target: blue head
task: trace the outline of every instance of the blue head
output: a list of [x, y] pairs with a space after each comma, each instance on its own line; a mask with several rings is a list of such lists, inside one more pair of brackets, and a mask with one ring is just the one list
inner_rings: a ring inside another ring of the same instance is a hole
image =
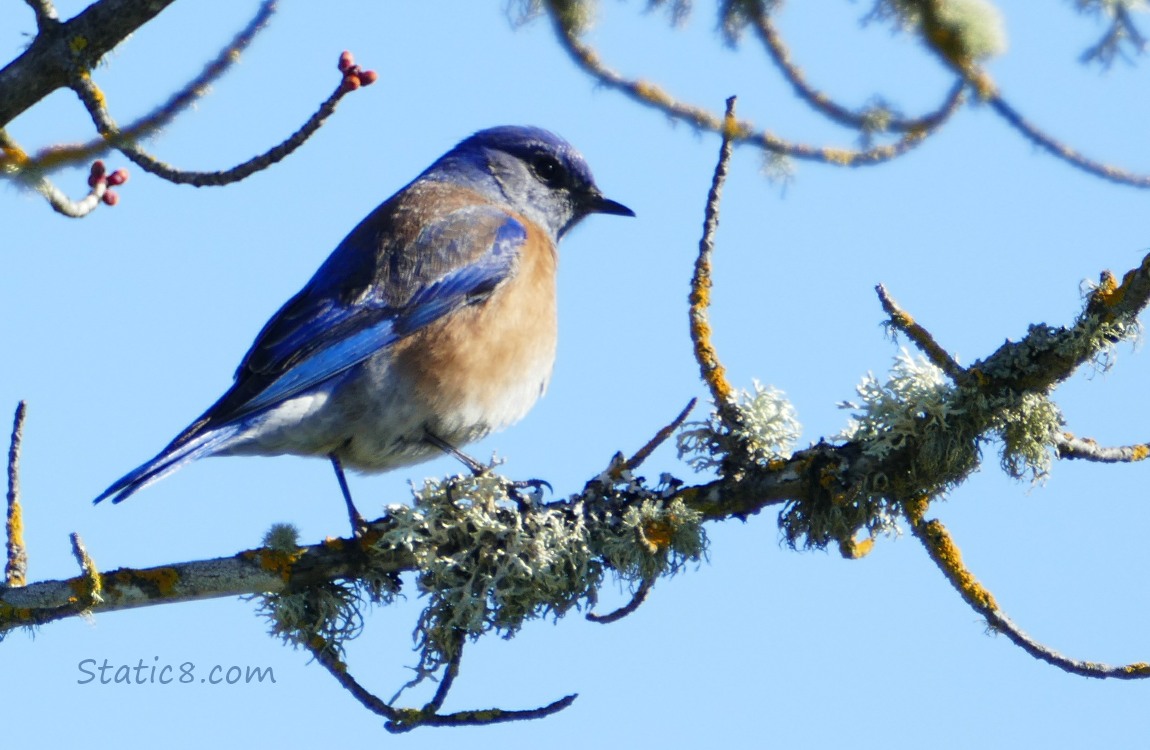
[[566, 141], [551, 132], [536, 127], [502, 126], [480, 131], [464, 140], [442, 157], [421, 176], [425, 179], [463, 179], [468, 185], [507, 203], [510, 207], [547, 229], [558, 238], [588, 214], [599, 213], [634, 216], [630, 208], [602, 196], [582, 155]]

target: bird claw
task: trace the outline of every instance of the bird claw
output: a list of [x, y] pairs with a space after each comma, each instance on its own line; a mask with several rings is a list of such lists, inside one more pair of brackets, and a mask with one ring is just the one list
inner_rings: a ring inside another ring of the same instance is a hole
[[[527, 479], [529, 480], [508, 481], [506, 485], [506, 491], [508, 495], [517, 505], [521, 512], [528, 510], [543, 496], [543, 488], [553, 494], [554, 490], [551, 484], [545, 480], [537, 479]], [[532, 491], [530, 495], [523, 492], [526, 488]]]

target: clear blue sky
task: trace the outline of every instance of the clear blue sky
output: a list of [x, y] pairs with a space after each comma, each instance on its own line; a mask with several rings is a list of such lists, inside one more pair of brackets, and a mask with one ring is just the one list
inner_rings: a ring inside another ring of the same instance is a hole
[[[584, 152], [606, 194], [636, 209], [636, 220], [594, 216], [562, 246], [560, 354], [549, 394], [523, 423], [471, 449], [506, 457], [508, 475], [546, 478], [565, 495], [602, 470], [614, 451], [632, 452], [702, 389], [686, 335], [685, 297], [718, 142], [597, 87], [563, 55], [543, 22], [512, 30], [500, 2], [288, 3], [231, 74], [149, 146], [181, 168], [224, 168], [260, 152], [296, 128], [337, 83], [336, 58], [346, 48], [381, 75], [379, 84], [349, 97], [323, 131], [283, 164], [230, 188], [173, 187], [134, 168], [120, 205], [77, 222], [57, 216], [35, 195], [8, 187], [1, 193], [0, 406], [4, 434], [17, 399], [30, 402], [22, 474], [32, 580], [75, 575], [66, 535], [78, 530], [101, 569], [207, 558], [255, 546], [271, 522], [295, 522], [308, 542], [345, 532], [346, 519], [327, 463], [293, 458], [201, 461], [117, 507], [89, 504], [109, 482], [153, 454], [222, 392], [256, 331], [361, 217], [459, 139], [490, 124], [537, 124], [560, 132]], [[536, 706], [578, 691], [575, 706], [545, 721], [489, 728], [421, 731], [396, 739], [305, 655], [268, 638], [250, 603], [226, 599], [53, 623], [34, 638], [16, 632], [0, 646], [5, 746], [24, 747], [62, 736], [90, 747], [402, 743], [405, 747], [620, 746], [1125, 747], [1144, 731], [1150, 684], [1091, 681], [1059, 672], [987, 633], [910, 536], [882, 540], [862, 562], [780, 548], [774, 511], [711, 527], [710, 561], [658, 585], [644, 608], [616, 625], [531, 623], [510, 643], [492, 637], [470, 648], [447, 709]], [[805, 443], [840, 431], [846, 415], [837, 408], [867, 371], [884, 374], [899, 348], [884, 337], [873, 286], [880, 282], [947, 347], [969, 363], [1036, 323], [1068, 324], [1081, 308], [1079, 282], [1136, 265], [1147, 251], [1146, 193], [1100, 182], [1038, 152], [986, 108], [967, 107], [942, 134], [897, 163], [852, 171], [802, 163], [786, 191], [762, 178], [759, 153], [737, 150], [723, 206], [714, 291], [716, 343], [735, 383], [748, 388], [754, 378], [784, 390], [797, 406]], [[1057, 465], [1047, 484], [1033, 488], [1002, 476], [991, 445], [984, 470], [932, 511], [951, 528], [971, 567], [1024, 630], [1073, 657], [1120, 663], [1150, 659], [1145, 588], [1148, 466]], [[1019, 110], [1090, 155], [1149, 171], [1147, 64], [1098, 72], [1075, 61], [1102, 29], [1074, 14], [1069, 3], [1001, 2], [1011, 49], [988, 68]], [[819, 121], [797, 103], [750, 38], [735, 52], [717, 42], [709, 3], [678, 33], [637, 3], [604, 2], [593, 39], [616, 68], [658, 81], [682, 98], [716, 108], [737, 92], [741, 114], [787, 138], [849, 146], [851, 135]], [[779, 22], [811, 80], [851, 104], [880, 94], [912, 114], [935, 106], [949, 80], [912, 40], [856, 23], [867, 3], [790, 3]], [[247, 20], [256, 2], [176, 3], [117, 50], [95, 74], [120, 122], [128, 122], [192, 75]], [[1079, 375], [1057, 392], [1071, 430], [1111, 445], [1150, 440], [1149, 358], [1125, 344], [1112, 372]], [[360, 679], [385, 697], [409, 678], [411, 632], [421, 603], [416, 596], [372, 615], [348, 656]], [[273, 667], [274, 686], [81, 686], [79, 661]], [[91, 137], [81, 106], [60, 92], [11, 124], [10, 134], [28, 148]], [[407, 482], [458, 470], [443, 460], [382, 476], [352, 478], [365, 513], [408, 498]], [[24, 2], [0, 6], [0, 60], [17, 55], [35, 24]], [[75, 169], [55, 176], [63, 189], [78, 195], [85, 174]], [[646, 472], [689, 471], [663, 450]], [[60, 3], [67, 16], [85, 3]]]

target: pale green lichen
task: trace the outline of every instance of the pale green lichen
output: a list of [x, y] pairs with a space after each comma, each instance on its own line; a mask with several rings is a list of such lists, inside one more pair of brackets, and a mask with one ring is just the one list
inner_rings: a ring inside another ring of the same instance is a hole
[[650, 499], [637, 503], [628, 503], [615, 523], [597, 524], [592, 533], [591, 545], [609, 567], [615, 570], [622, 579], [630, 581], [652, 580], [659, 575], [672, 575], [680, 571], [687, 562], [702, 559], [706, 549], [706, 536], [702, 530], [702, 514], [689, 508], [679, 498], [668, 502]]
[[408, 550], [415, 558], [420, 592], [430, 597], [418, 629], [422, 654], [419, 671], [427, 674], [452, 658], [459, 633], [474, 637], [493, 629], [508, 637], [517, 632], [525, 620], [550, 614], [558, 617], [577, 604], [599, 580], [601, 572], [588, 545], [588, 533], [581, 515], [544, 507], [508, 507], [507, 480], [493, 474], [427, 481], [415, 494], [414, 505], [388, 507], [395, 525], [380, 538], [377, 547]]
[[706, 421], [685, 423], [677, 438], [678, 453], [696, 472], [720, 468], [728, 456], [740, 454], [761, 465], [788, 458], [801, 433], [796, 411], [783, 392], [773, 387], [765, 387], [755, 380], [753, 392], [741, 391], [733, 407], [737, 418], [725, 421], [718, 412], [713, 412]]
[[989, 397], [973, 383], [962, 388], [952, 384], [937, 366], [904, 350], [898, 355], [885, 383], [868, 374], [857, 389], [861, 402], [843, 404], [854, 411], [849, 424], [835, 439], [853, 442], [876, 461], [887, 462], [900, 452], [906, 464], [896, 473], [878, 473], [865, 478], [859, 488], [846, 491], [832, 474], [825, 477], [824, 491], [786, 505], [779, 519], [785, 541], [792, 546], [821, 548], [831, 543], [856, 540], [861, 532], [873, 539], [880, 534], [896, 533], [903, 498], [938, 497], [965, 479], [979, 465], [982, 443], [992, 435], [1002, 442], [1002, 467], [1015, 478], [1028, 474], [1038, 481], [1049, 471], [1053, 442], [1062, 421], [1060, 412], [1044, 394], [1026, 393]]
[[364, 604], [390, 601], [399, 589], [393, 572], [397, 550], [414, 559], [419, 592], [428, 599], [415, 632], [419, 656], [416, 683], [455, 658], [462, 641], [493, 631], [510, 638], [529, 620], [545, 617], [559, 618], [571, 609], [593, 606], [605, 574], [612, 570], [620, 580], [632, 583], [678, 572], [688, 560], [700, 560], [707, 546], [700, 513], [671, 498], [676, 482], [666, 481], [651, 489], [627, 470], [613, 470], [587, 485], [582, 501], [543, 504], [527, 499], [504, 478], [491, 473], [430, 480], [414, 492], [414, 504], [389, 506], [390, 524], [363, 550], [368, 568], [353, 581], [327, 582], [301, 592], [263, 597], [263, 607], [275, 633], [292, 644], [326, 648], [340, 656], [343, 644], [361, 630]]
[[420, 591], [429, 598], [417, 629], [417, 645], [421, 653], [417, 673], [425, 676], [454, 658], [461, 636], [475, 638], [491, 630], [510, 638], [529, 620], [550, 616], [557, 619], [572, 608], [592, 605], [606, 570], [614, 569], [622, 579], [645, 578], [676, 571], [686, 557], [698, 557], [705, 543], [698, 515], [647, 490], [636, 498], [637, 483], [625, 474], [617, 480], [603, 478], [589, 490], [595, 497], [596, 514], [590, 515], [584, 503], [543, 505], [509, 497], [507, 479], [491, 474], [428, 481], [415, 494], [414, 505], [388, 507], [395, 525], [378, 540], [377, 547], [405, 550], [415, 557]]
[[1017, 399], [1017, 403], [997, 410], [992, 420], [992, 428], [1003, 443], [1001, 462], [1003, 470], [1012, 477], [1019, 479], [1029, 474], [1033, 482], [1042, 481], [1048, 474], [1054, 457], [1053, 444], [1064, 423], [1061, 412], [1053, 402], [1043, 394], [1025, 394]]
[[[370, 604], [389, 604], [399, 592], [399, 580], [388, 566], [375, 565], [371, 555], [367, 555], [367, 562], [357, 578], [326, 581], [302, 590], [253, 597], [259, 599], [259, 613], [268, 620], [271, 632], [293, 646], [321, 647], [342, 659], [344, 643], [358, 635], [363, 626], [363, 610]], [[292, 524], [276, 523], [264, 535], [263, 546], [272, 553], [293, 560], [304, 552], [298, 546], [298, 531]]]
[[1074, 4], [1080, 12], [1101, 15], [1112, 18], [1121, 10], [1128, 12], [1145, 12], [1148, 8], [1147, 0], [1074, 0]]
[[881, 460], [892, 452], [903, 449], [909, 440], [920, 437], [924, 426], [945, 424], [957, 406], [957, 391], [941, 370], [922, 357], [913, 357], [904, 348], [896, 358], [888, 380], [883, 384], [872, 374], [868, 373], [856, 390], [862, 403], [844, 402], [841, 406], [855, 410], [846, 428], [832, 439], [861, 442], [865, 453]]
[[295, 647], [312, 645], [322, 638], [323, 646], [342, 658], [343, 644], [358, 635], [363, 626], [362, 610], [365, 604], [361, 588], [351, 581], [328, 582], [296, 593], [266, 595], [260, 600], [259, 613], [268, 619], [272, 633]]
[[299, 532], [295, 526], [289, 523], [274, 523], [265, 534], [262, 541], [263, 546], [278, 552], [292, 552], [298, 548]]
[[719, 7], [719, 30], [727, 44], [733, 46], [737, 44], [746, 28], [757, 15], [766, 15], [772, 12], [779, 3], [779, 0], [721, 0]]
[[893, 19], [899, 29], [928, 36], [933, 45], [945, 47], [945, 51], [973, 60], [983, 60], [1004, 53], [1007, 47], [1005, 27], [1001, 13], [996, 6], [987, 0], [878, 0], [871, 17]]
[[595, 20], [597, 5], [596, 0], [513, 0], [508, 5], [508, 15], [514, 25], [522, 25], [546, 13], [553, 15], [563, 29], [574, 36], [579, 36], [589, 30]]

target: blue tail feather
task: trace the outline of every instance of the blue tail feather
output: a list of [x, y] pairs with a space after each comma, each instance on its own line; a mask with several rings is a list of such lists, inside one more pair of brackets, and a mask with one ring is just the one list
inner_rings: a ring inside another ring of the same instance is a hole
[[173, 473], [186, 464], [216, 452], [241, 431], [242, 424], [227, 424], [174, 446], [170, 446], [155, 457], [127, 474], [118, 480], [96, 498], [92, 503], [97, 504], [110, 497], [113, 504], [119, 503], [139, 490]]

